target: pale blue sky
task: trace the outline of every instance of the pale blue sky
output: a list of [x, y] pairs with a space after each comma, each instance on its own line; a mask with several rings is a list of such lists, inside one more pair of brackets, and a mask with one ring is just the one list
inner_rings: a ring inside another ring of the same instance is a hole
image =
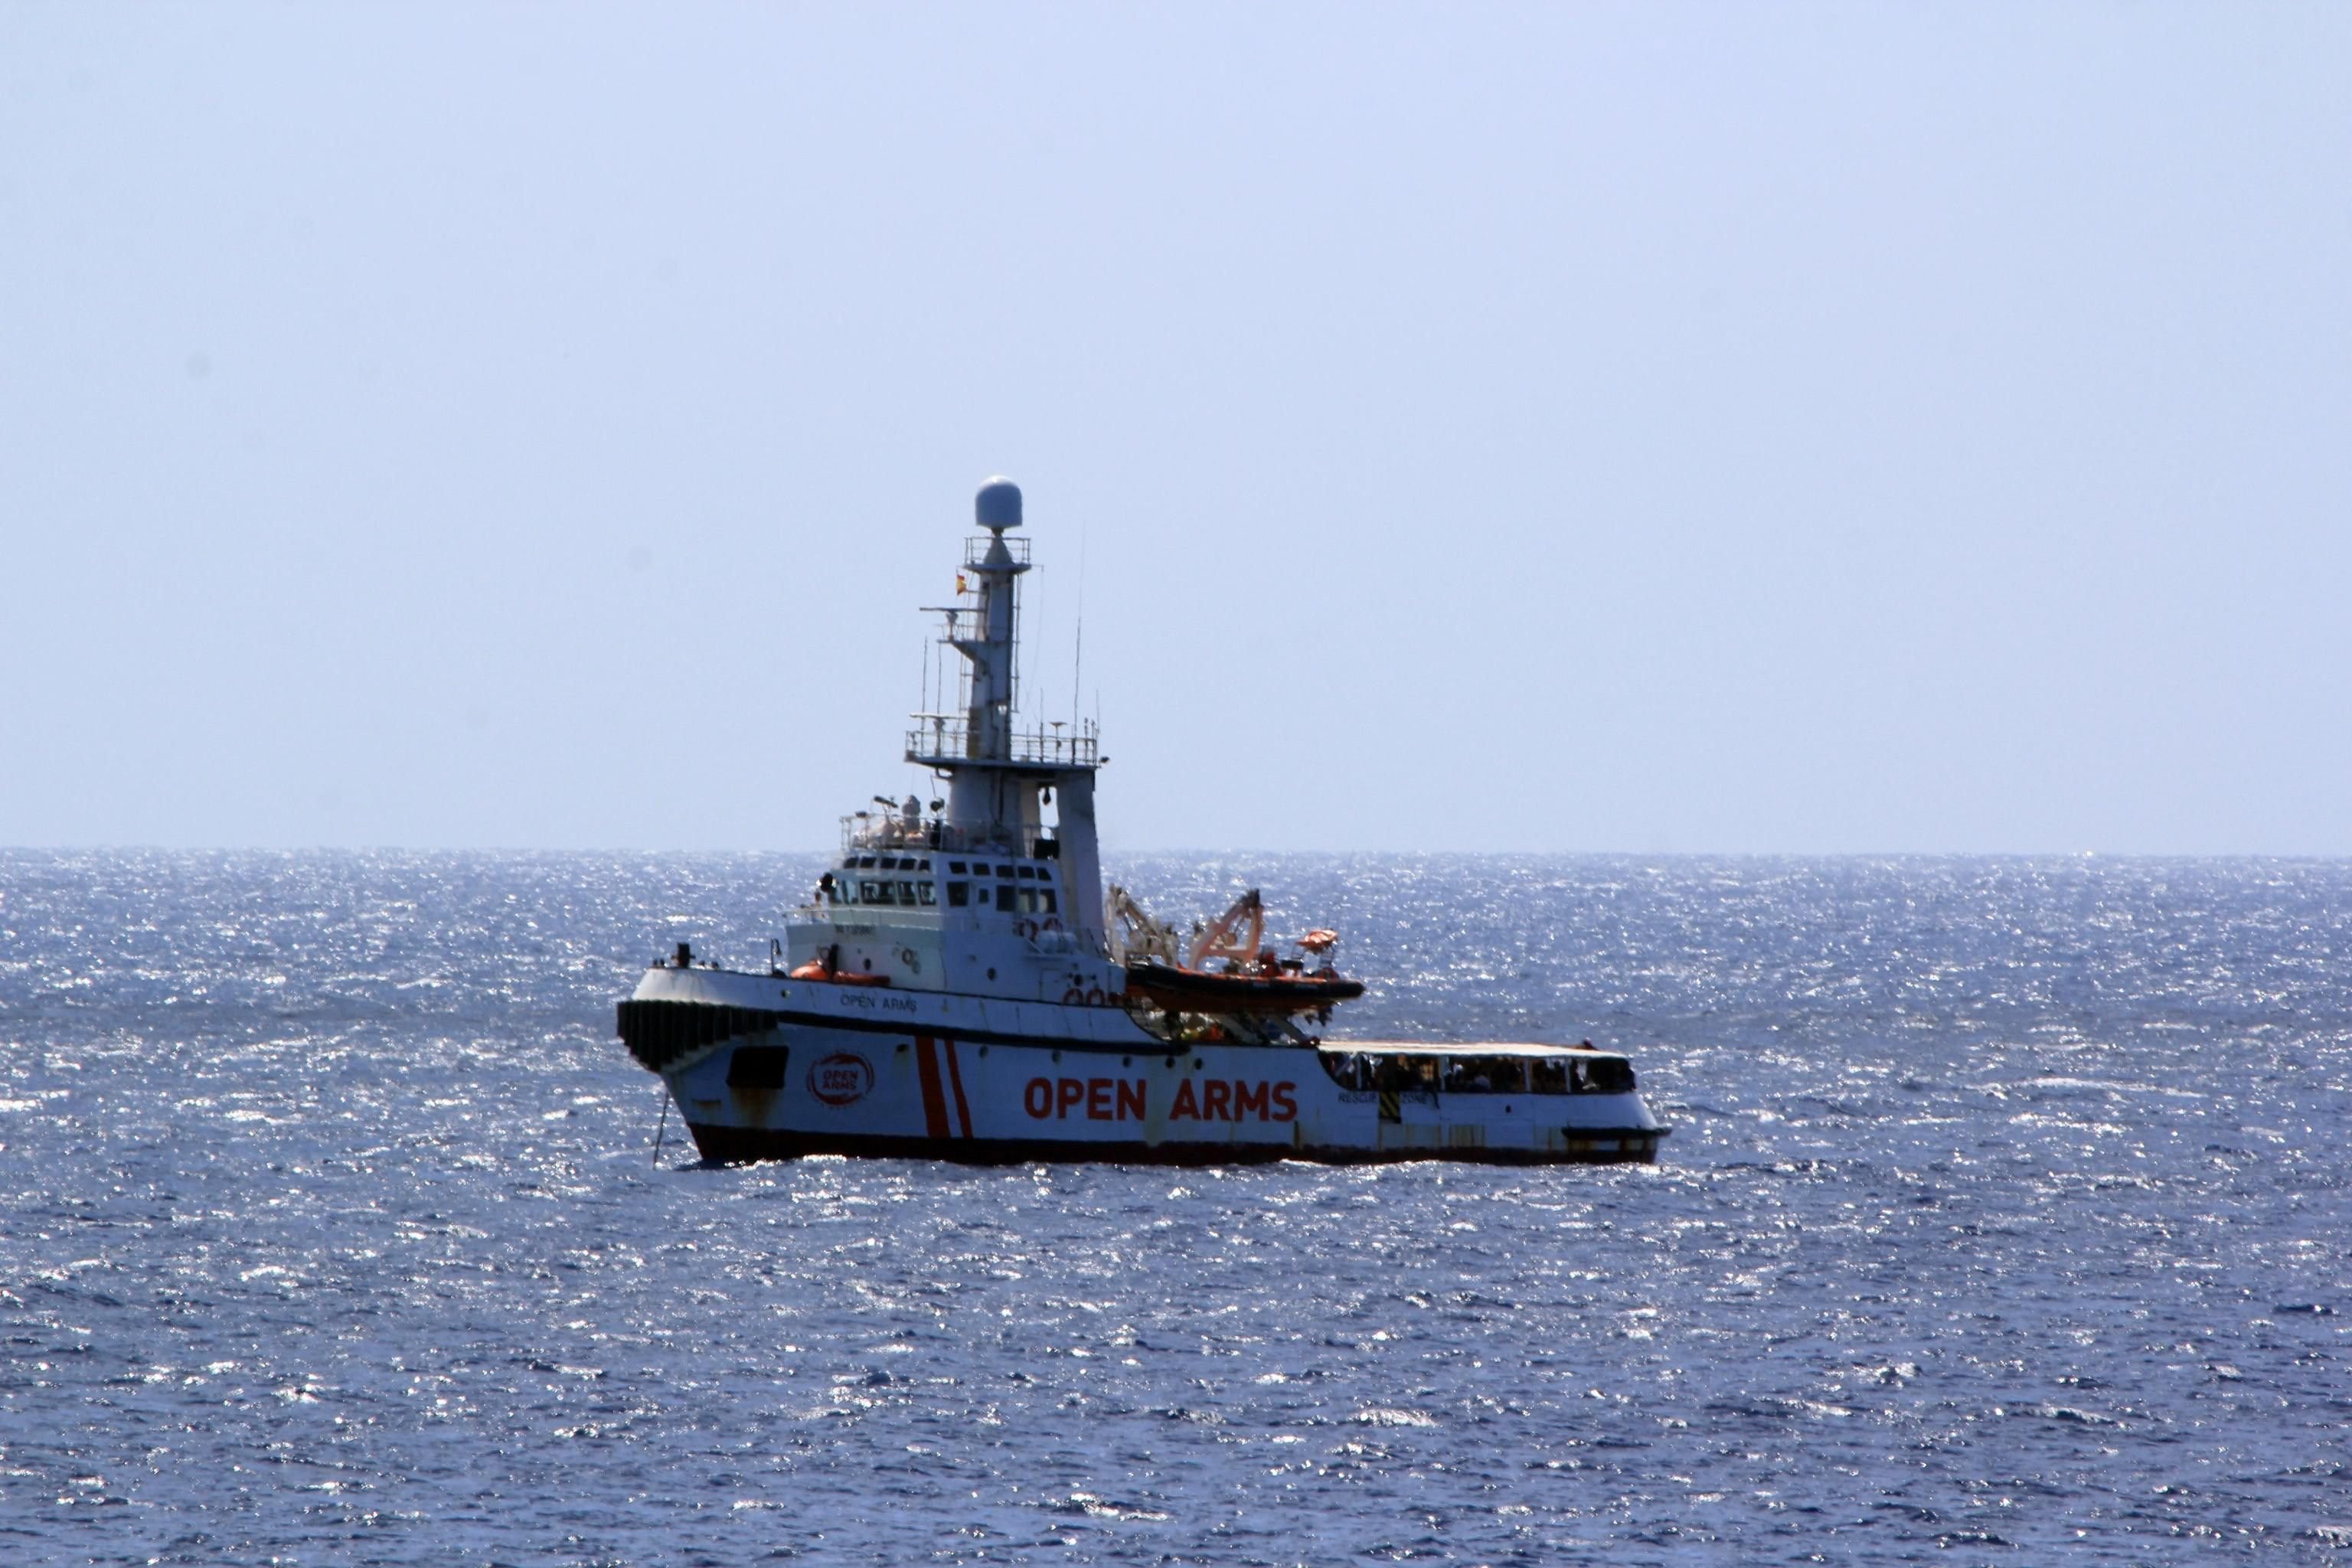
[[0, 621], [0, 843], [820, 847], [842, 811], [908, 784], [897, 744], [979, 480], [1002, 470], [1024, 484], [1036, 551], [1031, 664], [1065, 713], [1083, 558], [1086, 706], [1106, 723], [1105, 830], [1112, 847], [2351, 852], [2352, 7], [2280, 5], [1011, 7], [70, 5], [0, 8], [0, 531], [12, 600]]

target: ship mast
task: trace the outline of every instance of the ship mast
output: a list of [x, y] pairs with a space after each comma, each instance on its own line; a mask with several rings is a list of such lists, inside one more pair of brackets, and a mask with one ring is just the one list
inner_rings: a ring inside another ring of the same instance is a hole
[[[976, 519], [988, 534], [969, 540], [964, 568], [978, 579], [977, 602], [970, 625], [959, 626], [959, 615], [951, 611], [945, 640], [969, 661], [965, 711], [967, 756], [973, 760], [1009, 763], [1013, 757], [1012, 737], [1018, 579], [1030, 570], [1026, 539], [1018, 541], [1017, 556], [1004, 531], [1022, 525], [1022, 494], [1015, 483], [1000, 478], [986, 482], [975, 496]], [[971, 805], [981, 780], [967, 772], [957, 776], [953, 786], [964, 798], [950, 797], [950, 823], [956, 824], [960, 807]]]
[[[1013, 854], [1060, 859], [1071, 929], [1091, 947], [1102, 945], [1101, 885], [1093, 805], [1094, 774], [1100, 763], [1096, 728], [1089, 721], [1022, 732], [1014, 724], [1019, 578], [1031, 569], [1028, 540], [1005, 536], [1023, 523], [1023, 493], [1013, 481], [997, 477], [983, 484], [975, 497], [975, 520], [985, 531], [968, 540], [961, 570], [976, 583], [971, 602], [940, 609], [946, 620], [940, 640], [965, 659], [961, 712], [917, 713], [919, 727], [907, 736], [906, 761], [930, 768], [950, 783], [941, 834], [945, 847], [991, 847]], [[1046, 834], [1042, 811], [1049, 794], [1056, 811], [1053, 833]]]

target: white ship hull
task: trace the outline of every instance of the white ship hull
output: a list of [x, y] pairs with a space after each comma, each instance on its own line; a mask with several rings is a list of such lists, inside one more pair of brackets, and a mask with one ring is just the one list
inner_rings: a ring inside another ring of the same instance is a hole
[[719, 1163], [828, 1154], [935, 1158], [978, 1163], [1076, 1160], [1202, 1164], [1290, 1158], [1344, 1162], [1443, 1158], [1508, 1163], [1651, 1161], [1664, 1131], [1635, 1092], [1471, 1093], [1344, 1088], [1327, 1063], [1333, 1058], [1442, 1049], [1400, 1043], [1334, 1042], [1317, 1047], [1163, 1043], [1116, 1006], [1075, 1006], [797, 981], [719, 970], [651, 969], [622, 1021], [633, 1050], [663, 1061], [659, 1070], [702, 1155]]
[[840, 852], [785, 920], [765, 975], [698, 963], [685, 941], [619, 1005], [618, 1030], [637, 1061], [663, 1078], [701, 1152], [718, 1162], [823, 1154], [907, 1156], [991, 1163], [1047, 1159], [1211, 1163], [1293, 1158], [1335, 1161], [1449, 1158], [1507, 1162], [1651, 1161], [1666, 1132], [1640, 1100], [1631, 1064], [1615, 1052], [1533, 1044], [1321, 1043], [1309, 1034], [1365, 987], [1337, 967], [1338, 930], [1314, 924], [1289, 940], [1269, 934], [1256, 888], [1186, 939], [1102, 879], [1094, 795], [1103, 756], [1097, 725], [1082, 718], [1021, 722], [1016, 689], [1019, 589], [1031, 566], [1019, 487], [992, 479], [974, 497], [974, 521], [937, 647], [960, 663], [952, 700], [944, 679], [905, 733], [901, 759], [929, 788], [843, 817]]

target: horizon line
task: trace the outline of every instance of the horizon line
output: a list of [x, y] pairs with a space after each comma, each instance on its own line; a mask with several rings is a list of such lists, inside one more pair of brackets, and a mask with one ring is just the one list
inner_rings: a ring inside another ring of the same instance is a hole
[[[2037, 859], [2352, 861], [2352, 851], [2245, 849], [1864, 849], [1570, 848], [1518, 849], [1443, 847], [1106, 847], [1105, 856], [1268, 857], [1326, 857], [1375, 856], [1480, 858], [1746, 859], [1805, 858], [1841, 859]], [[770, 847], [582, 846], [363, 844], [178, 844], [150, 842], [0, 845], [0, 855], [132, 853], [184, 854], [369, 855], [766, 856], [830, 858], [838, 849]]]

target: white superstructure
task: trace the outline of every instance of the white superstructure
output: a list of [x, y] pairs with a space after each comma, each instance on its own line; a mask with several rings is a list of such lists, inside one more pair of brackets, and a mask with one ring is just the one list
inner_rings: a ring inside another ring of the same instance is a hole
[[1102, 882], [1094, 814], [1099, 741], [1091, 723], [1016, 726], [1015, 692], [1019, 583], [1030, 567], [1018, 487], [996, 479], [981, 488], [956, 604], [943, 608], [942, 641], [962, 660], [955, 708], [916, 714], [904, 755], [944, 786], [935, 800], [883, 801], [844, 820], [841, 852], [807, 902], [789, 916], [781, 956], [762, 973], [696, 963], [688, 945], [648, 971], [619, 1013], [620, 1033], [640, 1062], [662, 1075], [702, 1153], [718, 1161], [835, 1152], [997, 1161], [1060, 1158], [1219, 1162], [1248, 1157], [1650, 1160], [1665, 1131], [1643, 1104], [1624, 1057], [1583, 1047], [1320, 1042], [1301, 1028], [1362, 990], [1328, 963], [1332, 931], [1307, 932], [1290, 959], [1260, 943], [1264, 922], [1254, 891], [1180, 955], [1171, 932]]

